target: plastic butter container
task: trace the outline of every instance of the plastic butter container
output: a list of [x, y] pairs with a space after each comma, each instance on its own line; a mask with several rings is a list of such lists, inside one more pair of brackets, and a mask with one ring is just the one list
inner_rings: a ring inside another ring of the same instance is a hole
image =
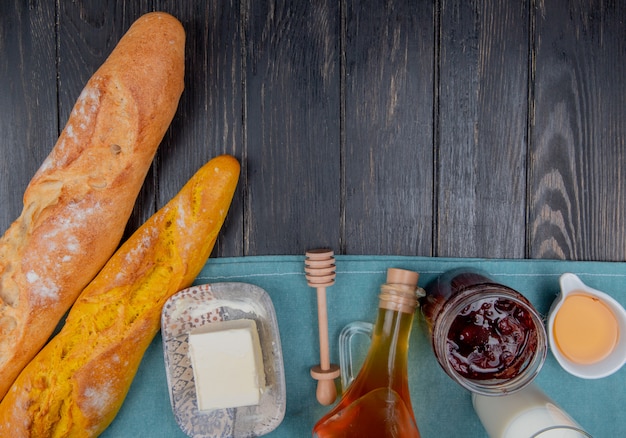
[[254, 285], [243, 283], [216, 283], [195, 286], [181, 291], [170, 298], [164, 306], [161, 317], [163, 345], [167, 380], [173, 413], [180, 428], [189, 436], [194, 438], [263, 436], [277, 428], [284, 418], [286, 405], [286, 391], [282, 351], [274, 307], [266, 291]]

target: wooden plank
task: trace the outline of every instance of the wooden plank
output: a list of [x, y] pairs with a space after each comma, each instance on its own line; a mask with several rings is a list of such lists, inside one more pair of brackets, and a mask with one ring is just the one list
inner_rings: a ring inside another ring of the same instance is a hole
[[529, 228], [530, 256], [534, 258], [551, 258], [581, 260], [604, 260], [623, 261], [626, 257], [626, 148], [626, 2], [573, 2], [555, 0], [548, 2], [539, 1], [536, 13], [536, 46], [535, 109], [533, 121]]
[[163, 1], [157, 2], [156, 9], [171, 13], [181, 21], [186, 31], [186, 64], [185, 87], [176, 116], [157, 157], [158, 206], [163, 205], [172, 197], [201, 165], [217, 155], [227, 153], [238, 158], [243, 168], [237, 192], [213, 252], [214, 256], [232, 256], [243, 255], [244, 195], [247, 191], [247, 163], [245, 157], [243, 124], [242, 49], [241, 39], [242, 33], [239, 2], [234, 0], [214, 2], [175, 2]]
[[55, 47], [55, 2], [38, 2], [32, 3], [16, 0], [0, 2], [0, 91], [0, 176], [0, 234], [4, 232], [22, 211], [22, 199], [25, 188], [56, 142], [58, 135], [57, 129]]
[[[129, 2], [122, 4], [115, 0], [104, 0], [97, 2], [59, 2], [58, 23], [59, 44], [58, 63], [58, 97], [60, 128], [64, 126], [77, 99], [88, 80], [106, 59], [117, 43], [137, 17], [153, 9], [150, 1]], [[152, 170], [146, 176], [146, 181], [138, 197], [136, 205], [128, 224], [125, 238], [131, 233], [156, 211], [154, 174]]]
[[433, 6], [431, 2], [415, 2], [347, 1], [344, 33], [345, 47], [345, 153], [344, 162], [345, 232], [343, 248], [346, 253], [362, 254], [430, 255], [432, 246], [433, 80]]
[[103, 2], [2, 2], [0, 6], [0, 185], [0, 226], [7, 227], [20, 213], [23, 190], [55, 142], [81, 89], [130, 25], [140, 14], [160, 8], [180, 18], [188, 33], [186, 88], [176, 117], [144, 186], [129, 226], [129, 233], [169, 199], [201, 164], [218, 153], [232, 153], [243, 162], [241, 183], [215, 255], [299, 254], [314, 246], [328, 246], [342, 253], [625, 260], [626, 256], [625, 196], [626, 132], [626, 11], [622, 2], [535, 0], [515, 2], [443, 0], [439, 2], [353, 1], [314, 3], [237, 0], [219, 2], [123, 1], [107, 0]]
[[440, 138], [437, 161], [437, 225], [435, 255], [439, 256], [520, 258], [525, 256], [525, 221], [528, 90], [529, 22], [529, 1], [518, 2], [443, 0], [441, 8], [441, 31], [439, 93], [439, 126]]
[[340, 186], [340, 133], [339, 128], [340, 86], [338, 1], [327, 0], [316, 2], [289, 2], [257, 1], [243, 2], [250, 8], [245, 11], [246, 106], [245, 111], [247, 168], [249, 183], [246, 189], [246, 215], [245, 254], [301, 254], [314, 247], [329, 247], [335, 251], [339, 250]]

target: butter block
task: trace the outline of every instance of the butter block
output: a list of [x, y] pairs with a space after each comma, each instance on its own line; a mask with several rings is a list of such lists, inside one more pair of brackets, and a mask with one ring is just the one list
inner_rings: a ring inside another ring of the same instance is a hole
[[189, 334], [189, 352], [195, 383], [198, 407], [202, 411], [254, 405], [258, 405], [265, 385], [265, 377], [261, 347], [255, 321], [250, 319], [215, 322], [198, 328]]

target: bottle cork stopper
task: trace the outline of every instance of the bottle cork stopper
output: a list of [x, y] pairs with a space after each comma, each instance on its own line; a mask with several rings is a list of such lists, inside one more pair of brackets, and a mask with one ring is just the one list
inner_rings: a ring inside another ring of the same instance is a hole
[[404, 313], [413, 313], [418, 305], [418, 297], [422, 295], [417, 285], [420, 274], [416, 272], [398, 268], [388, 268], [387, 274], [386, 284], [382, 285], [379, 297], [379, 308], [403, 312]]
[[402, 284], [407, 285], [413, 287], [417, 287], [419, 277], [419, 273], [416, 272], [398, 268], [389, 268], [387, 272], [387, 283], [392, 284]]

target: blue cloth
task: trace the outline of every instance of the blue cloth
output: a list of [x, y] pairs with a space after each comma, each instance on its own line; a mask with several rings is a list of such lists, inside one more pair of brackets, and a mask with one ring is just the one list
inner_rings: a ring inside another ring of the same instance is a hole
[[[559, 290], [558, 279], [563, 272], [574, 272], [588, 285], [609, 294], [626, 307], [626, 263], [530, 260], [460, 259], [381, 256], [336, 256], [337, 278], [335, 284], [327, 289], [331, 361], [338, 364], [338, 334], [345, 325], [354, 320], [374, 322], [377, 310], [379, 286], [384, 282], [387, 268], [394, 267], [409, 269], [420, 273], [419, 285], [423, 287], [432, 279], [446, 270], [463, 266], [481, 269], [497, 281], [522, 292], [544, 316]], [[316, 382], [310, 377], [309, 368], [319, 363], [319, 353], [315, 291], [307, 285], [303, 270], [304, 256], [261, 256], [210, 259], [194, 283], [244, 282], [263, 287], [271, 297], [276, 311], [284, 356], [287, 391], [287, 405], [285, 419], [268, 437], [310, 437], [313, 425], [329, 408], [318, 404], [315, 397]], [[411, 336], [409, 356], [409, 380], [416, 419], [423, 438], [456, 437], [485, 437], [486, 434], [472, 408], [469, 394], [445, 375], [432, 354], [423, 319], [418, 312]], [[550, 353], [536, 383], [596, 438], [626, 436], [626, 417], [622, 414], [626, 403], [626, 367], [605, 379], [585, 380], [566, 374]], [[175, 422], [170, 405], [166, 382], [161, 337], [157, 336], [145, 355], [137, 375], [121, 410], [103, 437], [162, 437], [173, 438], [185, 436]]]

